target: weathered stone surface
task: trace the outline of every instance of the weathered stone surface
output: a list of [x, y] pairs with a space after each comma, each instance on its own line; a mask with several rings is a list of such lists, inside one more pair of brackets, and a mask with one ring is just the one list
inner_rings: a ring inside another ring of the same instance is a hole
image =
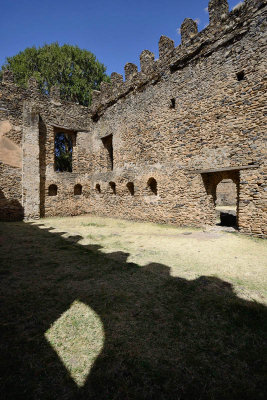
[[125, 79], [126, 81], [129, 80], [138, 73], [138, 69], [136, 65], [132, 63], [127, 63], [124, 68], [125, 72]]
[[141, 71], [145, 73], [149, 71], [152, 67], [153, 69], [154, 59], [155, 57], [153, 53], [148, 50], [144, 50], [141, 54], [140, 57], [140, 61]]
[[60, 87], [56, 85], [52, 87], [50, 91], [50, 95], [52, 100], [56, 101], [60, 101]]
[[161, 59], [170, 54], [174, 49], [174, 41], [171, 39], [163, 35], [163, 36], [160, 37], [159, 44], [159, 55], [160, 59]]
[[10, 84], [14, 83], [14, 77], [12, 71], [8, 70], [4, 70], [3, 72], [2, 83], [5, 84]]
[[182, 44], [184, 44], [186, 43], [194, 37], [198, 32], [198, 30], [197, 23], [191, 19], [187, 18], [182, 22], [181, 29], [180, 28], [181, 34], [181, 38]]
[[111, 73], [111, 82], [113, 86], [118, 86], [122, 84], [123, 82], [123, 77], [122, 75], [115, 72]]
[[[211, 24], [201, 32], [197, 32], [191, 22], [183, 26], [182, 35], [186, 45], [175, 47], [172, 40], [162, 36], [159, 45], [160, 60], [155, 61], [152, 53], [145, 51], [140, 55], [141, 71], [133, 64], [126, 64], [126, 82], [117, 74], [111, 74], [111, 84], [102, 84], [100, 92], [93, 92], [93, 105], [89, 108], [65, 102], [56, 97], [56, 101], [39, 93], [32, 87], [23, 90], [10, 81], [0, 83], [0, 107], [1, 137], [10, 140], [21, 156], [23, 168], [17, 158], [16, 165], [8, 162], [0, 141], [0, 162], [1, 218], [21, 217], [23, 210], [26, 218], [60, 215], [74, 215], [91, 212], [100, 215], [183, 225], [203, 226], [216, 223], [216, 201], [220, 192], [218, 185], [225, 180], [233, 182], [232, 193], [237, 202], [237, 223], [241, 232], [263, 236], [267, 236], [266, 197], [266, 152], [263, 144], [266, 123], [265, 106], [266, 78], [266, 2], [247, 2], [240, 8], [229, 13], [226, 1], [210, 1]], [[72, 172], [55, 172], [54, 137], [61, 132], [67, 134], [73, 141]], [[57, 185], [57, 191], [51, 191], [51, 185]], [[83, 186], [78, 195], [77, 185]]]
[[236, 205], [237, 199], [237, 185], [230, 179], [224, 179], [217, 185], [216, 194], [216, 205], [223, 206], [227, 206]]
[[226, 17], [229, 11], [229, 7], [228, 2], [227, 0], [210, 0], [209, 3], [208, 9], [209, 11], [210, 22], [213, 23], [217, 23], [221, 21], [222, 19], [226, 19]]

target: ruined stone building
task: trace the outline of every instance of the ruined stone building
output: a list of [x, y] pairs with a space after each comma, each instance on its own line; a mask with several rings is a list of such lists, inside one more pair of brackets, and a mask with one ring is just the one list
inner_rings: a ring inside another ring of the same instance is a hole
[[[172, 39], [162, 36], [159, 41], [159, 59], [155, 60], [153, 53], [145, 49], [140, 56], [140, 70], [132, 63], [125, 64], [125, 80], [117, 73], [111, 73], [111, 84], [102, 82], [100, 92], [94, 92], [92, 104], [89, 108], [62, 101], [56, 86], [49, 97], [40, 93], [34, 80], [30, 79], [27, 90], [16, 86], [9, 71], [5, 71], [0, 91], [0, 219], [36, 218], [91, 213], [97, 215], [191, 226], [211, 225], [215, 223], [216, 188], [225, 179], [234, 183], [238, 225], [241, 232], [262, 236], [267, 235], [266, 202], [267, 188], [264, 134], [266, 120], [264, 115], [266, 80], [266, 0], [247, 0], [229, 13], [228, 0], [209, 0], [210, 24], [200, 32], [192, 19], [185, 19], [181, 27], [181, 44], [176, 48]], [[57, 171], [55, 167], [55, 138], [60, 134], [66, 136], [72, 145], [72, 171]]]

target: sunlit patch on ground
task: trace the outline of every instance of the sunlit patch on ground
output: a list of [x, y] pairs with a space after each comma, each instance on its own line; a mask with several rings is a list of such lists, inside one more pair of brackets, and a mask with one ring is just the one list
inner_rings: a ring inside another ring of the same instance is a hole
[[104, 344], [104, 332], [102, 323], [98, 315], [87, 305], [77, 300], [73, 302], [69, 309], [60, 316], [45, 333], [45, 338], [53, 348], [68, 371], [72, 378], [79, 387], [83, 386], [97, 357], [100, 354]]

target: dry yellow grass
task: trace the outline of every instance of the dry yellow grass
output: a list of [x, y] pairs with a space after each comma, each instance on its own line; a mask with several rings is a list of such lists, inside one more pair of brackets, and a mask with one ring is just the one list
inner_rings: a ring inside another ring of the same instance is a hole
[[241, 297], [262, 302], [267, 302], [267, 248], [266, 241], [230, 232], [226, 232], [217, 228], [205, 231], [191, 228], [179, 228], [172, 226], [128, 221], [116, 219], [91, 216], [81, 216], [83, 217], [60, 218], [54, 218], [42, 220], [43, 226], [51, 228], [56, 232], [65, 232], [64, 237], [74, 236], [80, 245], [96, 245], [101, 246], [100, 252], [111, 253], [121, 251], [128, 254], [127, 261], [143, 266], [150, 263], [160, 263], [168, 266], [172, 276], [177, 276], [192, 280], [203, 275], [214, 276], [232, 283], [237, 294]]

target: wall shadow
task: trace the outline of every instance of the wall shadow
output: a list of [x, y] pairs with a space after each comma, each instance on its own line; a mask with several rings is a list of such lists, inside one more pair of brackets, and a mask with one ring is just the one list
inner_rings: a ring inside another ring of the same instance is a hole
[[16, 199], [7, 199], [4, 194], [2, 190], [0, 188], [0, 221], [19, 221], [23, 220], [24, 216], [24, 209], [20, 202]]
[[[120, 399], [217, 399], [265, 399], [267, 392], [264, 377], [265, 358], [263, 350], [265, 341], [267, 312], [265, 305], [243, 300], [236, 296], [231, 285], [217, 278], [204, 276], [192, 281], [171, 276], [169, 266], [153, 263], [143, 266], [127, 262], [128, 254], [123, 252], [103, 254], [99, 245], [83, 246], [78, 244], [79, 234], [67, 240], [61, 237], [64, 232], [56, 233], [44, 227], [17, 222], [19, 223], [0, 223], [1, 329], [1, 377], [0, 386], [2, 399], [101, 399], [105, 400]], [[105, 331], [104, 348], [96, 360], [85, 385], [79, 389], [69, 375], [65, 367], [44, 337], [44, 333], [70, 306], [76, 299], [83, 302], [95, 311], [101, 320]]]

